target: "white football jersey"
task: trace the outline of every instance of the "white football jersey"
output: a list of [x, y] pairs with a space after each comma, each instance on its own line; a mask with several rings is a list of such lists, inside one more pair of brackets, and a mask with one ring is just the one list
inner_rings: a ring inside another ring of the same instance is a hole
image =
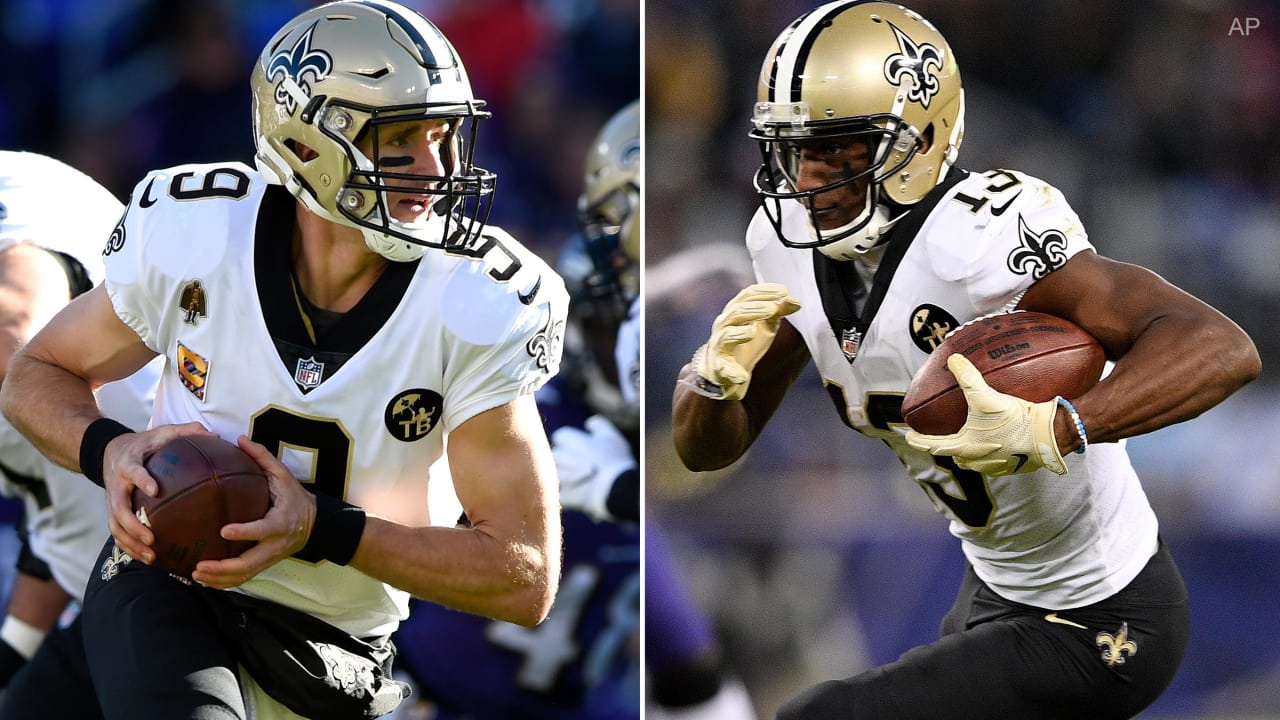
[[619, 327], [615, 349], [615, 360], [618, 373], [618, 383], [623, 399], [632, 406], [638, 406], [640, 402], [641, 379], [642, 375], [641, 364], [641, 339], [640, 301], [638, 298], [631, 303], [626, 317]]
[[[0, 151], [0, 252], [24, 242], [67, 255], [80, 263], [92, 285], [102, 281], [102, 251], [125, 207], [111, 193], [87, 175], [58, 160], [36, 153]], [[83, 476], [49, 461], [0, 415], [0, 495], [22, 498], [30, 549], [48, 565], [56, 582], [72, 596], [81, 599], [96, 558], [108, 534], [104, 491]], [[137, 429], [146, 426], [159, 376], [159, 364], [153, 363], [126, 379], [108, 384], [98, 391], [97, 397], [102, 413]]]
[[[913, 376], [947, 332], [979, 316], [1012, 309], [1026, 289], [1077, 253], [1092, 249], [1081, 223], [1059, 191], [1040, 180], [1015, 171], [999, 170], [969, 174], [947, 190], [910, 238], [910, 213], [888, 242], [850, 264], [828, 260], [816, 251], [785, 248], [760, 210], [748, 229], [747, 240], [758, 280], [785, 284], [803, 307], [785, 319], [801, 333], [844, 424], [891, 446], [949, 524], [978, 576], [1006, 599], [1048, 609], [1067, 609], [1097, 602], [1119, 591], [1137, 575], [1157, 548], [1157, 521], [1121, 443], [1090, 444], [1085, 455], [1069, 454], [1066, 477], [1046, 471], [994, 478], [961, 469], [950, 459], [915, 450], [906, 443], [901, 401]], [[808, 240], [807, 213], [798, 202], [786, 204], [782, 229], [790, 237]]]
[[[255, 170], [239, 164], [187, 165], [153, 173], [142, 181], [106, 255], [107, 286], [117, 314], [149, 347], [166, 357], [152, 424], [199, 421], [230, 442], [242, 433], [273, 450], [300, 481], [394, 521], [418, 525], [426, 514], [428, 469], [441, 456], [445, 434], [477, 414], [535, 391], [558, 370], [568, 299], [562, 280], [542, 261], [498, 228], [487, 228], [478, 245], [454, 252], [431, 250], [418, 262], [390, 264], [372, 289], [325, 334], [320, 348], [310, 341], [291, 279], [290, 244], [296, 200], [282, 187], [268, 184]], [[325, 562], [314, 564], [290, 558], [276, 564], [241, 587], [241, 591], [308, 612], [358, 637], [388, 634], [407, 613], [408, 594], [347, 567]]]

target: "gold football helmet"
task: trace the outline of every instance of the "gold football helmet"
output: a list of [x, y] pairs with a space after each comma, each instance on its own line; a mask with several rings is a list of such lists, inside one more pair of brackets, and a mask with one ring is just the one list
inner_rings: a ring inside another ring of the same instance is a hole
[[614, 353], [621, 325], [626, 319], [639, 292], [640, 222], [640, 104], [637, 99], [616, 112], [599, 130], [587, 152], [584, 167], [584, 185], [578, 201], [578, 231], [562, 248], [555, 265], [570, 294], [570, 324], [566, 331], [561, 375], [578, 388], [593, 411], [605, 415], [624, 431], [634, 430], [639, 425], [639, 407], [624, 398], [619, 385], [628, 380], [620, 377]]
[[639, 290], [640, 225], [640, 105], [637, 99], [616, 112], [599, 130], [588, 150], [584, 165], [584, 185], [578, 201], [578, 236], [571, 240], [563, 257], [581, 256], [581, 260], [568, 262], [566, 268], [572, 272], [565, 280], [572, 285], [581, 285], [581, 298], [602, 307], [610, 304], [612, 312], [624, 315]]
[[[963, 91], [957, 64], [950, 46], [932, 24], [911, 10], [892, 3], [861, 0], [839, 0], [821, 6], [797, 18], [776, 38], [762, 65], [750, 136], [759, 142], [764, 160], [753, 181], [762, 206], [786, 246], [817, 249], [832, 257], [847, 260], [874, 247], [899, 218], [941, 181], [956, 158], [963, 136]], [[870, 162], [866, 170], [847, 174], [821, 187], [801, 192], [798, 188], [799, 154], [796, 142], [827, 138], [862, 139], [868, 144]], [[813, 200], [816, 195], [865, 179], [869, 182], [865, 207], [853, 221], [837, 229], [820, 230]], [[782, 201], [798, 200], [809, 210], [810, 236], [807, 240], [782, 236], [781, 221]]]
[[[472, 164], [478, 120], [489, 117], [483, 101], [475, 99], [464, 66], [452, 45], [434, 24], [413, 10], [382, 0], [346, 0], [325, 4], [303, 12], [279, 30], [264, 48], [252, 74], [256, 163], [267, 178], [285, 185], [308, 209], [329, 220], [361, 229], [369, 248], [393, 261], [417, 260], [428, 247], [464, 247], [477, 238], [487, 219], [497, 175]], [[419, 120], [443, 120], [446, 134], [440, 152], [444, 170], [440, 177], [397, 172], [405, 158], [379, 158], [379, 132], [391, 123]], [[392, 218], [391, 209], [408, 195], [430, 198], [426, 219], [408, 223]], [[370, 157], [357, 147], [371, 140], [373, 151]]]
[[622, 249], [632, 261], [639, 261], [640, 251], [639, 202], [640, 142], [640, 107], [638, 99], [615, 113], [599, 131], [587, 153], [584, 171], [584, 188], [579, 200], [580, 224], [584, 227], [615, 228]]

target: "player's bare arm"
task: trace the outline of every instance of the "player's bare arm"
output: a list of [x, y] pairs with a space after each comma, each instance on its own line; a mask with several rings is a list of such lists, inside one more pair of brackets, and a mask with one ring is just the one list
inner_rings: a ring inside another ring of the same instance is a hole
[[370, 517], [352, 565], [362, 571], [422, 598], [464, 611], [530, 626], [543, 620], [557, 592], [560, 568], [561, 538], [558, 492], [554, 461], [533, 397], [527, 394], [507, 404], [482, 413], [466, 421], [449, 435], [448, 459], [457, 496], [471, 524], [471, 528], [411, 528]]
[[[1214, 406], [1261, 373], [1261, 361], [1252, 340], [1235, 323], [1209, 305], [1173, 286], [1149, 270], [1087, 252], [1077, 254], [1064, 266], [1029, 288], [1018, 307], [1068, 318], [1093, 333], [1116, 363], [1110, 375], [1074, 402], [1087, 429], [1090, 442], [1105, 442], [1150, 432], [1194, 417]], [[1064, 452], [1074, 449], [1080, 442], [1064, 413], [1057, 414], [1056, 434]]]
[[122, 378], [135, 371], [154, 356], [133, 331], [116, 316], [104, 288], [100, 286], [76, 299], [57, 315], [9, 362], [8, 378], [21, 381], [4, 384], [0, 404], [5, 414], [23, 434], [30, 438], [44, 454], [65, 467], [78, 471], [79, 441], [89, 423], [101, 416], [92, 392], [106, 382]]
[[[470, 528], [412, 527], [369, 515], [350, 565], [366, 574], [425, 599], [460, 610], [530, 626], [542, 620], [553, 602], [559, 577], [560, 543], [559, 508], [554, 464], [532, 395], [474, 416], [449, 435], [449, 462], [456, 492], [471, 524]], [[224, 538], [259, 541], [239, 557], [218, 561], [201, 561], [192, 578], [211, 587], [227, 588], [239, 585], [271, 565], [303, 548], [313, 530], [316, 512], [315, 499], [268, 450], [241, 437], [240, 446], [258, 460], [271, 479], [272, 509], [261, 521], [224, 527]]]
[[[10, 361], [7, 381], [0, 390], [0, 406], [8, 419], [48, 457], [71, 470], [80, 471], [79, 450], [87, 426], [101, 416], [93, 391], [106, 382], [123, 378], [138, 370], [155, 355], [115, 314], [104, 288], [100, 286], [76, 299], [57, 315]], [[163, 426], [146, 432], [126, 434], [110, 441], [103, 459], [103, 476], [107, 493], [110, 531], [122, 548], [135, 558], [150, 562], [152, 535], [134, 516], [130, 495], [135, 484], [150, 494], [156, 493], [155, 484], [142, 465], [143, 457], [177, 435], [202, 432], [203, 427], [196, 424]]]
[[753, 443], [781, 403], [786, 393], [808, 364], [810, 356], [801, 336], [788, 321], [782, 320], [771, 345], [752, 372], [752, 382], [744, 397], [737, 401], [714, 400], [702, 396], [692, 390], [688, 381], [694, 372], [691, 364], [682, 368], [673, 396], [673, 431], [676, 450], [686, 467], [696, 471], [708, 471], [726, 467], [742, 456]]

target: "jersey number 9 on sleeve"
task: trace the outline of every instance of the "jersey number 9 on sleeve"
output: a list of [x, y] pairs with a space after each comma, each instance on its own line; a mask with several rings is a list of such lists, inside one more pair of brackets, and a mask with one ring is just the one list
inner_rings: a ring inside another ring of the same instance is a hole
[[[222, 197], [238, 200], [249, 195], [250, 180], [247, 174], [234, 167], [216, 167], [198, 176], [196, 172], [186, 171], [175, 174], [169, 182], [168, 195], [175, 200], [182, 201], [197, 200], [210, 197]], [[156, 200], [152, 193], [158, 176], [151, 176], [138, 203], [139, 208], [145, 209], [155, 204]]]

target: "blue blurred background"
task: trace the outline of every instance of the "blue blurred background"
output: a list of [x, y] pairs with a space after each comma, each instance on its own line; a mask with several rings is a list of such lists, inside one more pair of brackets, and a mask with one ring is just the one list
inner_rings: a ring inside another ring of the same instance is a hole
[[[933, 22], [954, 47], [967, 93], [967, 132], [958, 164], [969, 169], [1015, 168], [1045, 179], [1064, 191], [1102, 254], [1149, 267], [1228, 314], [1250, 333], [1264, 354], [1261, 379], [1198, 419], [1129, 441], [1129, 449], [1192, 594], [1193, 624], [1189, 654], [1173, 685], [1143, 719], [1280, 718], [1280, 448], [1280, 343], [1276, 318], [1280, 305], [1280, 3], [1255, 1], [1124, 0], [920, 0], [907, 3]], [[747, 458], [723, 472], [697, 476], [682, 470], [670, 447], [671, 384], [725, 301], [752, 278], [741, 237], [756, 203], [750, 181], [760, 155], [746, 135], [760, 64], [771, 41], [788, 22], [818, 2], [791, 0], [646, 0], [646, 16], [647, 511], [666, 525], [702, 604], [712, 616], [763, 717], [802, 687], [892, 660], [911, 646], [930, 641], [953, 598], [963, 565], [961, 550], [925, 497], [883, 445], [845, 431], [812, 370], [802, 378]]]

